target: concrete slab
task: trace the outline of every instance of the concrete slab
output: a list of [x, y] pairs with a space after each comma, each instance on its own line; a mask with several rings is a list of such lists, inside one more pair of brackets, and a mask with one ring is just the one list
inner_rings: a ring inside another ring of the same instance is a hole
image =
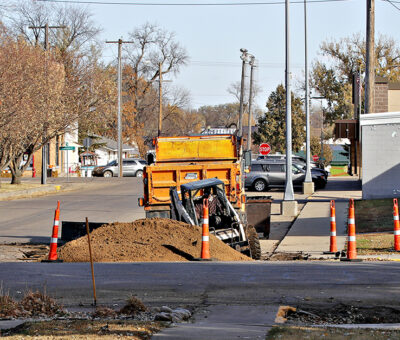
[[[305, 206], [291, 228], [286, 236], [278, 246], [275, 252], [284, 252], [288, 253], [303, 252], [316, 257], [323, 257], [323, 252], [329, 250], [330, 238], [330, 206], [329, 202], [308, 202]], [[347, 202], [336, 202], [337, 245], [338, 250], [342, 250], [345, 244], [346, 238]]]
[[281, 214], [284, 216], [297, 216], [298, 214], [298, 202], [296, 201], [282, 201], [281, 204]]
[[16, 327], [26, 322], [28, 320], [1, 320], [0, 323], [0, 330], [2, 330], [11, 329]]
[[243, 339], [265, 339], [266, 335], [270, 328], [274, 323], [277, 310], [279, 306], [253, 306], [231, 305], [214, 305], [197, 310], [194, 316], [195, 323], [178, 324], [174, 327], [165, 329], [151, 338], [154, 339], [188, 339], [193, 340], [216, 339], [220, 340]]

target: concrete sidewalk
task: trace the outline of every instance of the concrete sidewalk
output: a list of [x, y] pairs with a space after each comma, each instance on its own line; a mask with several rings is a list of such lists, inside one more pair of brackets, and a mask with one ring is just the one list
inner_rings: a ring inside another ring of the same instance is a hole
[[[314, 258], [319, 258], [323, 257], [330, 258], [334, 255], [324, 255], [324, 251], [329, 251], [330, 245], [330, 203], [326, 202], [308, 202], [305, 206], [286, 235], [277, 248], [276, 252], [294, 253], [301, 252], [309, 254]], [[336, 206], [337, 243], [338, 252], [344, 249], [346, 240], [347, 212], [348, 203], [344, 202], [339, 202], [335, 204]]]
[[350, 198], [357, 199], [361, 198], [361, 193], [359, 181], [357, 177], [346, 177], [342, 178], [330, 178], [328, 184], [325, 189], [316, 191], [312, 196], [308, 198], [303, 209], [294, 221], [288, 232], [279, 244], [275, 251], [277, 253], [300, 253], [309, 254], [311, 258], [332, 258], [335, 256], [323, 254], [324, 252], [329, 251], [330, 245], [330, 200], [335, 200], [336, 212], [337, 242], [338, 251], [342, 251], [346, 245], [348, 202]]

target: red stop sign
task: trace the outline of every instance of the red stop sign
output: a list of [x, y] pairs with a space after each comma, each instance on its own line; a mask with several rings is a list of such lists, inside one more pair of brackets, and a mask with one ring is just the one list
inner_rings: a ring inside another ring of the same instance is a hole
[[267, 143], [262, 143], [259, 147], [259, 151], [261, 155], [268, 155], [270, 153], [271, 149], [269, 144]]
[[312, 157], [314, 162], [317, 162], [319, 160], [319, 156], [317, 155], [313, 155]]

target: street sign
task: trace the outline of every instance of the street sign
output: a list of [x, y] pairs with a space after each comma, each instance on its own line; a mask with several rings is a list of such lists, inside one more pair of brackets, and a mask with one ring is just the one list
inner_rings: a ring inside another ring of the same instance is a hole
[[69, 151], [74, 151], [75, 149], [75, 147], [73, 146], [63, 146], [59, 148], [60, 150]]
[[267, 143], [262, 143], [259, 147], [259, 151], [261, 155], [268, 155], [270, 153], [271, 149], [269, 144]]
[[87, 149], [92, 145], [92, 139], [88, 137], [84, 139], [83, 142], [84, 147]]
[[313, 155], [312, 158], [314, 162], [317, 162], [319, 160], [319, 156], [317, 155]]

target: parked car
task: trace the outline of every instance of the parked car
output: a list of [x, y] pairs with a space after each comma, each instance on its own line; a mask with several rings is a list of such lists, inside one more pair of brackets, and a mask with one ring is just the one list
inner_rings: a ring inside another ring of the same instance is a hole
[[[122, 171], [124, 177], [132, 176], [141, 177], [143, 176], [143, 170], [146, 165], [146, 161], [142, 159], [126, 158], [128, 159], [123, 159], [123, 164]], [[93, 176], [97, 176], [110, 177], [118, 176], [118, 164], [117, 160], [113, 160], [104, 166], [98, 166], [93, 169], [92, 174]]]
[[[245, 174], [245, 187], [261, 192], [269, 189], [270, 188], [282, 188], [285, 186], [286, 174], [286, 164], [285, 160], [277, 160], [267, 161], [261, 160], [263, 161], [256, 161], [252, 162], [249, 173]], [[303, 170], [301, 165], [294, 163], [292, 165], [292, 178], [294, 187], [301, 187], [305, 177], [305, 170]], [[312, 171], [312, 181], [314, 182], [316, 189], [324, 188], [327, 182], [325, 175], [318, 171]]]
[[[284, 154], [271, 154], [267, 155], [259, 155], [257, 156], [257, 160], [284, 160], [286, 159], [286, 155]], [[305, 165], [306, 165], [306, 159], [300, 156], [292, 155], [292, 160], [293, 162], [302, 163]], [[310, 161], [311, 167], [315, 167], [317, 166], [315, 162], [314, 161]]]

